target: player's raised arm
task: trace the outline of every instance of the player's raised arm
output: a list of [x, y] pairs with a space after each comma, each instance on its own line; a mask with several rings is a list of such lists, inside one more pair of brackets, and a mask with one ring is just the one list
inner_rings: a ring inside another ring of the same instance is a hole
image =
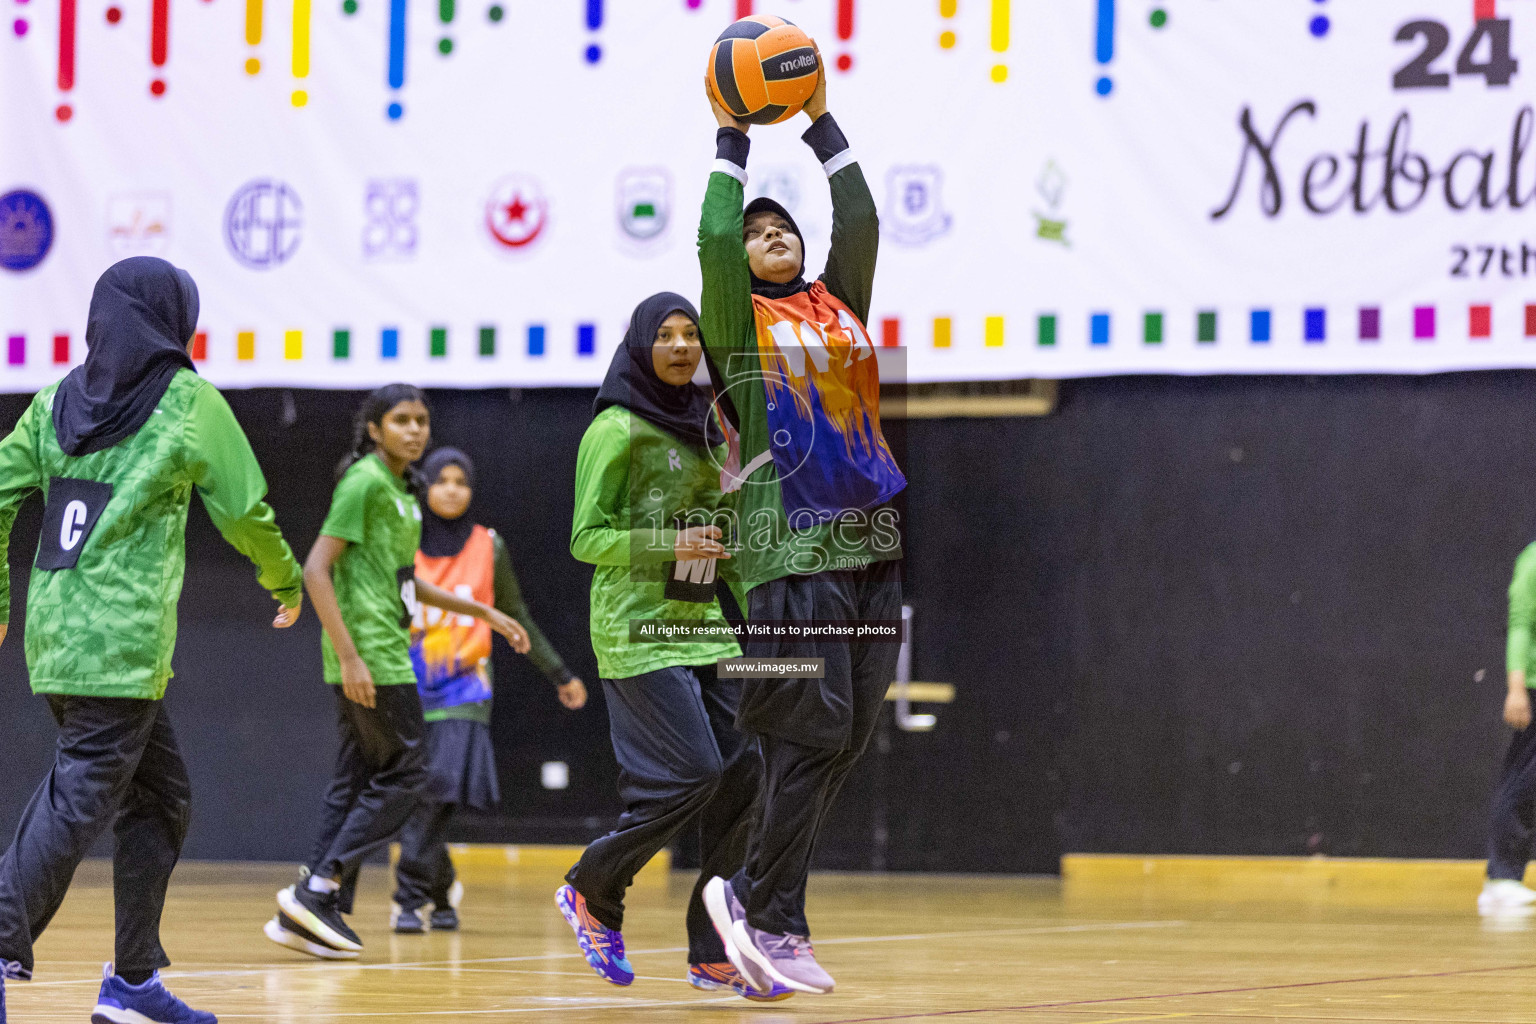
[[698, 243], [703, 285], [700, 307], [700, 327], [707, 353], [744, 348], [754, 340], [751, 278], [743, 235], [743, 197], [747, 177], [746, 164], [750, 144], [746, 133], [749, 123], [737, 119], [718, 102], [706, 80], [706, 94], [719, 127], [716, 137], [716, 153], [702, 209]]
[[831, 293], [844, 302], [862, 322], [868, 322], [879, 239], [877, 208], [864, 176], [840, 127], [827, 109], [825, 72], [803, 110], [812, 123], [801, 137], [812, 149], [829, 179], [833, 210], [831, 247], [822, 279]]

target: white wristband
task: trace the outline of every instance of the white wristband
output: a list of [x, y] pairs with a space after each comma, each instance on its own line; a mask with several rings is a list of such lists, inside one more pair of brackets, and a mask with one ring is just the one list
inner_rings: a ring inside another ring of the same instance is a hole
[[723, 158], [717, 158], [712, 165], [712, 171], [724, 173], [739, 181], [742, 185], [746, 185], [748, 179], [747, 170]]
[[856, 160], [850, 147], [837, 154], [823, 164], [824, 171], [829, 178], [838, 171], [856, 162]]

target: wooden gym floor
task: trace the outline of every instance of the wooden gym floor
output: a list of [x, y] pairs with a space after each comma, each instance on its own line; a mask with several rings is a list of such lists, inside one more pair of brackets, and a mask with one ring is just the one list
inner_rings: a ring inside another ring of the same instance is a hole
[[[225, 1021], [385, 1024], [428, 1021], [681, 1022], [913, 1022], [1076, 1024], [1170, 1020], [1184, 1022], [1443, 1022], [1536, 1024], [1536, 935], [1531, 918], [1487, 923], [1475, 914], [1476, 865], [1343, 871], [1337, 862], [1151, 862], [1087, 858], [1067, 863], [1067, 881], [995, 877], [817, 875], [812, 879], [810, 909], [819, 957], [839, 982], [835, 994], [761, 1005], [692, 990], [685, 984], [682, 916], [691, 876], [651, 872], [632, 890], [626, 936], [638, 979], [628, 990], [609, 986], [589, 973], [551, 899], [559, 874], [546, 868], [469, 868], [462, 932], [407, 938], [388, 934], [386, 872], [369, 868], [354, 922], [368, 948], [354, 964], [323, 964], [271, 945], [259, 931], [273, 911], [273, 892], [294, 878], [287, 866], [189, 863], [177, 870], [166, 915], [165, 942], [176, 964], [166, 975], [174, 991]], [[90, 862], [38, 949], [38, 980], [8, 986], [12, 1024], [86, 1021], [111, 944], [110, 868]]]

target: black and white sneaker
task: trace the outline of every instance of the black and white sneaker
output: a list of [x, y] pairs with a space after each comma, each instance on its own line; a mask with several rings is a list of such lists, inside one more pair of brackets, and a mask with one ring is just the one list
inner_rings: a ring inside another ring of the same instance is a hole
[[359, 958], [359, 952], [336, 949], [321, 942], [311, 933], [281, 911], [263, 926], [264, 935], [272, 941], [287, 948], [318, 958], [332, 960], [349, 960]]
[[311, 890], [306, 883], [288, 887], [278, 892], [277, 899], [280, 910], [303, 930], [324, 944], [338, 950], [358, 952], [363, 948], [360, 938], [345, 922], [338, 908], [337, 893], [321, 893]]

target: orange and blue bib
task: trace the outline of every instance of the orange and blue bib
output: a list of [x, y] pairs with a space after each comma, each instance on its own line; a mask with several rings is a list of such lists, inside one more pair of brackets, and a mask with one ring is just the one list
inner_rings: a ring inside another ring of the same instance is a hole
[[[424, 713], [491, 699], [492, 693], [487, 665], [491, 652], [491, 630], [487, 623], [469, 616], [417, 604], [411, 632], [411, 656]], [[429, 557], [418, 551], [415, 557], [415, 577], [460, 596], [488, 604], [494, 604], [494, 537], [488, 529], [476, 524], [462, 550], [454, 556]]]
[[907, 484], [883, 436], [879, 422], [880, 386], [876, 353], [859, 319], [818, 280], [807, 290], [778, 300], [753, 295], [759, 359], [767, 399], [768, 445], [780, 483], [782, 505], [793, 526], [808, 525], [797, 513], [808, 509], [820, 523], [846, 510], [866, 510], [887, 502]]

